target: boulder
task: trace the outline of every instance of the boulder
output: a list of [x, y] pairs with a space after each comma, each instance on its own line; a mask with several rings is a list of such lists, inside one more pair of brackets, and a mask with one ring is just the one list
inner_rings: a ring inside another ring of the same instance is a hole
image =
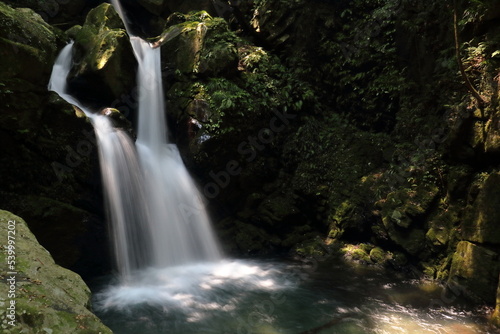
[[173, 37], [166, 40], [162, 45], [162, 61], [184, 74], [199, 74], [210, 77], [217, 76], [224, 76], [228, 74], [234, 74], [237, 72], [238, 56], [234, 35], [230, 32], [227, 24], [223, 19], [217, 18], [213, 18], [206, 12], [202, 11], [185, 16], [183, 22], [168, 28], [164, 34], [167, 35], [171, 32]]
[[494, 304], [499, 281], [498, 281], [500, 271], [499, 254], [489, 249], [474, 244], [467, 241], [462, 241], [458, 243], [456, 251], [453, 256], [448, 283], [452, 287], [458, 287], [463, 294], [468, 297], [478, 297], [483, 301]]
[[421, 218], [430, 212], [432, 205], [437, 197], [438, 193], [438, 188], [433, 185], [431, 186], [419, 186], [415, 189], [408, 189], [404, 188], [389, 194], [385, 200], [377, 202], [382, 209], [381, 212], [383, 225], [390, 239], [398, 245], [402, 247], [409, 253], [416, 256], [425, 246], [425, 232], [423, 226], [419, 226], [419, 222]]
[[[90, 300], [91, 294], [89, 289], [79, 275], [55, 264], [49, 252], [40, 245], [35, 237], [28, 228], [23, 219], [9, 212], [0, 210], [0, 230], [3, 237], [0, 255], [1, 262], [9, 265], [7, 272], [2, 274], [0, 285], [5, 293], [0, 296], [0, 314], [2, 333], [8, 334], [21, 333], [33, 334], [38, 333], [112, 333], [90, 310]], [[15, 318], [9, 317], [11, 312], [7, 307], [15, 306]]]
[[110, 4], [104, 3], [90, 11], [82, 28], [75, 32], [74, 64], [69, 77], [70, 91], [83, 102], [96, 107], [114, 106], [119, 103], [119, 98], [123, 95], [128, 95], [136, 85], [136, 78], [135, 74], [137, 65], [129, 39], [121, 19]]
[[49, 80], [53, 63], [63, 39], [62, 33], [58, 31], [45, 22], [42, 17], [30, 9], [25, 8], [19, 9], [14, 9], [0, 1], [0, 46], [0, 53], [2, 60], [0, 67], [0, 77], [2, 81], [0, 84], [5, 86], [7, 80], [24, 80], [32, 84], [47, 85]]

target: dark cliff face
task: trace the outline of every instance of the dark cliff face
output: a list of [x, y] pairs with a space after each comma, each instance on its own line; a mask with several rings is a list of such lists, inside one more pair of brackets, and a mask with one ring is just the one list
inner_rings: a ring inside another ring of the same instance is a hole
[[92, 127], [82, 114], [63, 101], [54, 93], [48, 91], [47, 87], [54, 62], [59, 51], [68, 41], [64, 33], [44, 22], [41, 16], [28, 8], [14, 9], [0, 2], [1, 17], [0, 32], [2, 39], [2, 64], [0, 68], [0, 98], [2, 102], [0, 119], [1, 181], [0, 202], [3, 208], [24, 216], [42, 244], [51, 252], [58, 263], [73, 269], [77, 268], [83, 276], [102, 269], [103, 262], [90, 259], [107, 259], [106, 233], [102, 218], [96, 145]]
[[[136, 10], [135, 25], [142, 36], [161, 36], [162, 60], [169, 125], [187, 164], [205, 196], [221, 238], [231, 253], [260, 254], [294, 251], [302, 256], [326, 252], [331, 246], [346, 243], [356, 245], [343, 248], [351, 257], [365, 262], [392, 265], [412, 264], [427, 275], [463, 287], [467, 292], [493, 304], [500, 270], [496, 265], [500, 252], [496, 213], [500, 204], [496, 191], [500, 157], [500, 131], [498, 97], [500, 50], [498, 6], [490, 2], [458, 3], [458, 9], [448, 2], [431, 4], [415, 1], [288, 1], [278, 0], [244, 1], [214, 8], [213, 2], [186, 2], [144, 0], [124, 5]], [[58, 261], [69, 266], [93, 262], [93, 249], [104, 249], [104, 227], [94, 143], [90, 124], [45, 89], [54, 58], [69, 36], [78, 40], [80, 61], [73, 71], [73, 80], [85, 83], [77, 90], [107, 92], [106, 97], [96, 97], [94, 103], [100, 107], [117, 107], [133, 122], [135, 67], [123, 28], [112, 25], [114, 14], [109, 5], [102, 5], [84, 20], [88, 9], [74, 15], [69, 9], [47, 21], [57, 26], [64, 19], [84, 26], [75, 26], [65, 34], [23, 9], [14, 10], [2, 4], [2, 14], [15, 24], [0, 27], [8, 63], [0, 69], [0, 97], [6, 102], [0, 120], [2, 143], [2, 204], [23, 217]], [[454, 10], [458, 16], [457, 28], [461, 67], [485, 103], [479, 106], [457, 64], [453, 17]], [[464, 269], [466, 261], [472, 261], [477, 268], [488, 267], [488, 271]], [[33, 18], [29, 28], [16, 16], [28, 14]], [[94, 67], [105, 54], [110, 67]], [[37, 10], [39, 2], [25, 3]], [[100, 14], [108, 24], [98, 25]], [[208, 11], [187, 14], [192, 9]]]

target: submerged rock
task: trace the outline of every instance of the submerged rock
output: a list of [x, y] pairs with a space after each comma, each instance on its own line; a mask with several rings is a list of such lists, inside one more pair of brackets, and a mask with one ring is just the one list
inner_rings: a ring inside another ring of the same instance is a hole
[[[40, 245], [35, 237], [28, 228], [23, 219], [9, 212], [0, 210], [0, 231], [5, 238], [2, 242], [0, 256], [2, 263], [6, 264], [8, 258], [11, 266], [8, 273], [0, 279], [0, 285], [5, 293], [0, 296], [0, 301], [3, 306], [0, 311], [2, 333], [8, 334], [21, 333], [112, 333], [90, 310], [90, 291], [79, 275], [55, 264], [49, 252]], [[15, 306], [15, 318], [9, 317], [11, 304]], [[7, 235], [13, 243], [7, 243]]]

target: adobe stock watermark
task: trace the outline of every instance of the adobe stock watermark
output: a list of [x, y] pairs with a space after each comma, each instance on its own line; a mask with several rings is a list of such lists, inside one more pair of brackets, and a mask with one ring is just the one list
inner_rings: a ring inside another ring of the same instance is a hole
[[12, 327], [16, 325], [16, 306], [17, 284], [17, 275], [18, 275], [16, 267], [17, 258], [16, 251], [16, 220], [9, 220], [7, 223], [7, 232], [6, 239], [7, 243], [6, 250], [6, 263], [8, 270], [6, 273], [6, 280], [8, 289], [7, 294], [7, 301], [5, 307], [6, 324]]

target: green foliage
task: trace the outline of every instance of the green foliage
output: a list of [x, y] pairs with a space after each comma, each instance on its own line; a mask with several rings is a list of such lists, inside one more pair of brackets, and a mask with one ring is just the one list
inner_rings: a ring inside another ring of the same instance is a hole
[[270, 55], [258, 47], [240, 46], [240, 67], [241, 72], [238, 78], [215, 77], [200, 81], [195, 86], [194, 95], [200, 95], [208, 101], [212, 115], [207, 128], [213, 133], [220, 134], [224, 130], [239, 128], [238, 124], [247, 123], [246, 127], [261, 126], [262, 119], [268, 119], [273, 110], [278, 110], [295, 113], [312, 104], [315, 98], [312, 88], [304, 82], [297, 79], [295, 75], [281, 63], [277, 57]]
[[470, 23], [476, 23], [482, 20], [488, 12], [488, 10], [492, 8], [498, 2], [495, 0], [469, 0], [467, 4], [465, 4], [465, 8], [463, 16], [459, 23], [463, 26]]
[[[394, 116], [399, 106], [399, 96], [405, 84], [404, 71], [398, 63], [395, 39], [397, 12], [397, 2], [376, 0], [364, 1], [355, 0], [345, 4], [337, 9], [311, 14], [320, 16], [319, 22], [324, 22], [315, 27], [318, 37], [313, 41], [305, 40], [301, 50], [288, 59], [298, 76], [312, 83], [321, 91], [323, 102], [348, 117], [355, 125], [364, 129], [379, 131], [390, 131], [394, 123]], [[320, 64], [316, 68], [313, 64]], [[309, 61], [302, 60], [308, 57]]]

